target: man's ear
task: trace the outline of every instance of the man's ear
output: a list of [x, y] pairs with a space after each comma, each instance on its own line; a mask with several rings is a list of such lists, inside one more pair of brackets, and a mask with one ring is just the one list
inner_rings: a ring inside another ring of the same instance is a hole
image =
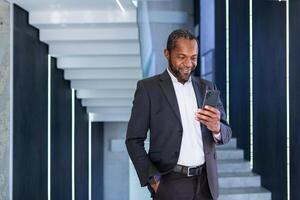
[[167, 60], [169, 60], [170, 56], [170, 52], [166, 49], [164, 49], [164, 55]]

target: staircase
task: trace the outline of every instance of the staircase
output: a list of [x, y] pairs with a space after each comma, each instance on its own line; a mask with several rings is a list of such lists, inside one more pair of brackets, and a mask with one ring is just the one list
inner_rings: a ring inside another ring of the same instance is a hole
[[57, 59], [57, 67], [64, 70], [64, 78], [71, 81], [71, 88], [75, 89], [77, 98], [82, 99], [82, 105], [87, 107], [87, 112], [91, 114], [92, 121], [110, 122], [119, 121], [128, 121], [130, 115], [133, 97], [137, 81], [142, 78], [143, 73], [141, 65], [139, 37], [136, 9], [132, 3], [126, 7], [126, 12], [122, 12], [120, 9], [112, 10], [91, 10], [87, 11], [83, 10], [55, 11], [31, 11], [29, 15], [29, 23], [40, 30], [40, 39], [49, 45], [49, 54]]
[[243, 150], [237, 149], [237, 143], [236, 138], [232, 138], [228, 144], [222, 145], [217, 147], [217, 151], [218, 171], [219, 177], [220, 195], [218, 200], [271, 200], [271, 193], [267, 190], [261, 187], [261, 181], [260, 176], [252, 172], [250, 168], [250, 162], [244, 160], [243, 158], [244, 154]]

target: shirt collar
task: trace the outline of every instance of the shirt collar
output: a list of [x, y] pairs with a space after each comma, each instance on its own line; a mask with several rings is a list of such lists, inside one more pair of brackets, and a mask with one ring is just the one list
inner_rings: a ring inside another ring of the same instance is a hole
[[[178, 83], [183, 84], [181, 83], [180, 83], [170, 70], [168, 66], [167, 68], [167, 71], [169, 74], [173, 83]], [[185, 83], [191, 83], [191, 76], [190, 76], [187, 82]]]

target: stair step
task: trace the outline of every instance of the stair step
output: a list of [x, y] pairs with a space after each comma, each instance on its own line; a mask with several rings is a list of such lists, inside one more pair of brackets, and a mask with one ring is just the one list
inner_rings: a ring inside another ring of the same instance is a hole
[[35, 11], [31, 11], [29, 17], [29, 23], [34, 26], [40, 29], [47, 28], [67, 28], [65, 27], [71, 28], [75, 27], [76, 28], [85, 28], [96, 27], [118, 27], [126, 25], [132, 27], [133, 25], [136, 26], [137, 22], [137, 15], [136, 10], [128, 10], [125, 15], [121, 13], [117, 9], [116, 11], [108, 10], [107, 11], [103, 10], [99, 10], [91, 11], [92, 10], [85, 11], [77, 10], [57, 13], [55, 9], [54, 11], [47, 11], [43, 12]]
[[[69, 69], [81, 69], [90, 68], [99, 69], [106, 68], [104, 69], [123, 68], [121, 67], [128, 68], [137, 68], [141, 69], [141, 60], [139, 55], [133, 56], [124, 56], [120, 55], [114, 56], [97, 55], [95, 56], [88, 55], [90, 56], [86, 56], [80, 55], [82, 56], [77, 56], [61, 57], [57, 59], [57, 64], [58, 68]], [[123, 62], [116, 62], [116, 60], [121, 61]]]
[[110, 114], [130, 114], [131, 110], [131, 106], [104, 106], [100, 107], [98, 106], [96, 107], [92, 106], [88, 106], [90, 107], [87, 107], [87, 112], [89, 113], [93, 113]]
[[130, 113], [113, 113], [115, 114], [108, 113], [102, 114], [104, 113], [92, 113], [90, 114], [91, 118], [91, 121], [96, 122], [96, 121], [99, 122], [128, 122], [130, 117]]
[[258, 175], [251, 172], [242, 172], [238, 173], [220, 173], [219, 176], [219, 180], [220, 188], [228, 188], [241, 187], [239, 188], [246, 187], [260, 187], [261, 182], [260, 177]]
[[226, 160], [218, 160], [218, 173], [225, 173], [242, 172], [250, 172], [250, 162], [246, 161], [242, 159], [228, 159]]
[[231, 138], [229, 142], [227, 144], [221, 145], [217, 145], [216, 148], [219, 149], [232, 149], [237, 148], [237, 142], [236, 138]]
[[61, 28], [55, 28], [41, 29], [40, 32], [40, 40], [49, 43], [56, 41], [91, 41], [110, 40], [114, 40], [118, 41], [125, 40], [138, 40], [139, 38], [138, 31], [138, 27], [137, 26], [135, 27], [107, 27], [99, 28], [101, 27], [79, 28], [67, 28], [69, 27]]
[[76, 91], [77, 98], [86, 99], [99, 99], [118, 98], [133, 98], [135, 90], [134, 88], [132, 89], [92, 89], [80, 89]]
[[267, 190], [261, 187], [248, 187], [246, 188], [220, 188], [220, 196], [219, 196], [218, 200], [271, 200], [271, 193]]
[[130, 89], [134, 90], [136, 87], [138, 79], [127, 79], [129, 80], [122, 79], [118, 79], [112, 80], [114, 79], [106, 80], [98, 79], [93, 80], [89, 80], [85, 79], [86, 80], [71, 80], [71, 87], [77, 89], [109, 89], [113, 91], [115, 89], [126, 89], [126, 90]]
[[64, 72], [64, 78], [67, 80], [73, 80], [78, 79], [76, 80], [89, 79], [142, 79], [142, 70], [138, 68], [123, 68], [119, 69], [116, 68], [112, 69], [65, 69]]
[[244, 155], [244, 151], [240, 149], [218, 149], [217, 152], [217, 158], [218, 160], [235, 159], [243, 159]]
[[81, 56], [85, 55], [86, 56], [90, 55], [94, 56], [113, 55], [127, 55], [131, 56], [140, 54], [139, 43], [138, 41], [131, 42], [125, 41], [114, 41], [80, 42], [70, 42], [66, 41], [68, 42], [58, 42], [52, 43], [49, 47], [49, 54], [50, 54], [56, 57], [71, 56]]
[[82, 106], [100, 107], [109, 106], [117, 106], [115, 107], [122, 106], [126, 106], [130, 107], [132, 106], [133, 98], [106, 98], [98, 99], [92, 98], [94, 99], [82, 99]]

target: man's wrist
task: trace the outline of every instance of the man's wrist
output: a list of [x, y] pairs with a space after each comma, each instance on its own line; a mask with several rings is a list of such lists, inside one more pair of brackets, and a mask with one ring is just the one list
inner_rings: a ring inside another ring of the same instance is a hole
[[220, 124], [217, 130], [219, 131], [213, 131], [213, 134], [217, 135], [220, 134], [221, 130], [221, 127]]

